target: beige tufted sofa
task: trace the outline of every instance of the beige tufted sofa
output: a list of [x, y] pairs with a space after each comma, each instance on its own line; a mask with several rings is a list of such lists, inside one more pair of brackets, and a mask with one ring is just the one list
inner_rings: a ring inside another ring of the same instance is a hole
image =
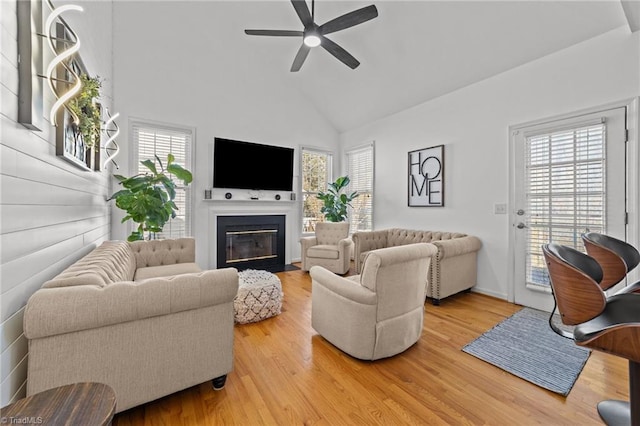
[[370, 250], [416, 243], [432, 243], [437, 247], [438, 251], [432, 258], [428, 281], [426, 296], [432, 299], [433, 305], [438, 305], [442, 299], [475, 286], [477, 277], [477, 252], [481, 247], [481, 241], [476, 237], [460, 233], [412, 230], [397, 228], [368, 232], [357, 232], [352, 235], [354, 246], [354, 257], [356, 273], [360, 273], [363, 259]]
[[238, 289], [238, 272], [232, 268], [202, 271], [195, 262], [195, 241], [190, 238], [135, 242], [107, 241], [44, 285], [29, 298], [24, 315], [24, 333], [29, 343], [27, 396], [62, 385], [78, 382], [100, 382], [111, 386], [116, 394], [118, 412], [212, 379], [215, 387], [220, 388], [233, 366], [233, 301]]

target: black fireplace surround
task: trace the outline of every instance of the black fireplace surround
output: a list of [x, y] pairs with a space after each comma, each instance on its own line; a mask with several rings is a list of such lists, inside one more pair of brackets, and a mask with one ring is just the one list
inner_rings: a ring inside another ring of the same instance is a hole
[[260, 269], [276, 272], [285, 270], [285, 223], [285, 215], [244, 215], [242, 216], [218, 216], [216, 233], [217, 261], [217, 268], [233, 267], [239, 270], [250, 269]]

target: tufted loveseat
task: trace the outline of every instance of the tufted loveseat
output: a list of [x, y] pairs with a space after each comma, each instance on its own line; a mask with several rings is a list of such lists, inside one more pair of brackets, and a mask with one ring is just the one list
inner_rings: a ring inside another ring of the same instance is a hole
[[477, 277], [477, 252], [481, 247], [481, 242], [478, 238], [461, 233], [412, 230], [396, 228], [367, 232], [357, 232], [352, 235], [354, 246], [354, 260], [356, 273], [360, 273], [362, 263], [367, 253], [372, 250], [415, 243], [433, 243], [439, 251], [433, 256], [429, 273], [426, 296], [431, 298], [433, 304], [438, 305], [442, 299], [475, 286]]
[[116, 394], [118, 412], [212, 379], [216, 388], [222, 387], [227, 374], [233, 369], [233, 301], [238, 289], [238, 272], [232, 268], [202, 271], [195, 262], [195, 241], [189, 237], [183, 239], [132, 242], [107, 241], [45, 284], [29, 298], [24, 315], [24, 333], [29, 343], [27, 396], [62, 385], [78, 382], [100, 382], [111, 386]]

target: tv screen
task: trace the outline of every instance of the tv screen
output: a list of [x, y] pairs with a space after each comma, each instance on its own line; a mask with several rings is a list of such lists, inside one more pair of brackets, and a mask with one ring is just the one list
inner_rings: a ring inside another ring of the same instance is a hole
[[220, 138], [215, 138], [214, 145], [213, 184], [214, 188], [290, 191], [292, 190], [294, 149]]

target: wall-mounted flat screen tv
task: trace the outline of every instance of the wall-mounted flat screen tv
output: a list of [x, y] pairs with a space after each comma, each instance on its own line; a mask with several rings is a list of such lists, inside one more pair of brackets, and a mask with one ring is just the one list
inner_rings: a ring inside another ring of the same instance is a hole
[[294, 149], [228, 139], [215, 137], [214, 144], [213, 181], [214, 188], [261, 190], [292, 191], [294, 159]]

